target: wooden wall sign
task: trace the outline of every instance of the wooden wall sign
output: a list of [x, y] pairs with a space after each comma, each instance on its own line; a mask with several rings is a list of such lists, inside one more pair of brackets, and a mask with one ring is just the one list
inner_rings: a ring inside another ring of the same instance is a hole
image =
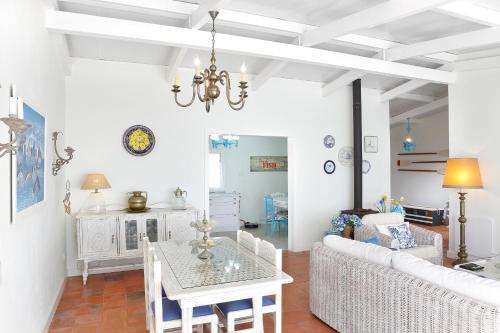
[[279, 171], [288, 171], [288, 165], [287, 156], [250, 156], [250, 171], [253, 172]]

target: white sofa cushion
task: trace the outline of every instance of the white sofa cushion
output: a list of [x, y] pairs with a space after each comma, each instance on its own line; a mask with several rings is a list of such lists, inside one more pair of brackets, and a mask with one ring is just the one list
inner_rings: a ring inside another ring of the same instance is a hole
[[500, 306], [500, 282], [494, 280], [482, 278], [473, 274], [454, 270], [446, 267], [435, 265], [425, 260], [416, 257], [410, 254], [400, 252], [394, 254], [392, 258], [392, 267], [397, 270], [404, 272], [460, 294], [482, 302], [496, 306]]
[[408, 249], [403, 252], [396, 252], [393, 256], [392, 263], [392, 267], [397, 270], [422, 279], [430, 282], [439, 286], [443, 285], [444, 269], [446, 268], [442, 266], [435, 265], [428, 261], [417, 257], [411, 254], [407, 253]]
[[389, 224], [398, 225], [404, 223], [404, 218], [401, 214], [397, 213], [379, 213], [377, 214], [371, 214], [365, 215], [362, 219], [362, 224], [365, 225], [384, 225]]
[[432, 245], [421, 245], [413, 248], [403, 249], [400, 250], [401, 252], [413, 255], [419, 258], [425, 259], [434, 258], [440, 255], [436, 247]]
[[391, 250], [377, 245], [351, 240], [334, 235], [330, 235], [323, 238], [324, 245], [340, 252], [359, 258], [364, 259], [372, 263], [378, 264], [387, 267], [391, 267], [392, 256], [394, 252]]

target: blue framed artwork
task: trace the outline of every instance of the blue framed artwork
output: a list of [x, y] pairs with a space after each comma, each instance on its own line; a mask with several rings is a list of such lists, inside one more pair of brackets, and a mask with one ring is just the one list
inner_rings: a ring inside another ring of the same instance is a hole
[[27, 104], [23, 103], [23, 109], [24, 119], [27, 123], [31, 124], [31, 128], [27, 129], [19, 138], [17, 151], [13, 160], [15, 163], [15, 188], [15, 212], [18, 213], [27, 209], [45, 200], [45, 179], [46, 125], [45, 117], [36, 111]]

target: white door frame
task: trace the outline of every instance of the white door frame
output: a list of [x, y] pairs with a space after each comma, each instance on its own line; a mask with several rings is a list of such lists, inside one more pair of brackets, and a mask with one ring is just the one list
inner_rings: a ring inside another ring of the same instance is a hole
[[205, 134], [203, 138], [204, 152], [203, 166], [204, 172], [202, 192], [203, 196], [204, 206], [207, 211], [207, 215], [209, 216], [209, 196], [208, 173], [209, 140], [209, 135], [219, 133], [230, 133], [235, 135], [248, 136], [255, 136], [276, 137], [287, 138], [287, 143], [288, 171], [287, 173], [288, 195], [288, 227], [287, 231], [288, 235], [288, 249], [294, 252], [295, 218], [295, 203], [296, 173], [295, 164], [296, 160], [295, 147], [296, 143], [294, 138], [284, 134], [270, 134], [265, 132], [238, 130], [219, 129], [205, 129]]

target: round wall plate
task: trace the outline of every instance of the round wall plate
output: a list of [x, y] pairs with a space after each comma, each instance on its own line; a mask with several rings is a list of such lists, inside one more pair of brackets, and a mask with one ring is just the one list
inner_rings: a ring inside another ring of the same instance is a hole
[[353, 165], [353, 147], [345, 146], [347, 147], [342, 147], [338, 154], [338, 157], [341, 164], [346, 167], [352, 167]]
[[369, 173], [371, 169], [371, 165], [370, 161], [366, 160], [363, 160], [362, 165], [362, 173], [365, 174]]
[[331, 160], [326, 160], [324, 164], [324, 169], [325, 173], [330, 174], [334, 173], [336, 169], [336, 167], [335, 163]]
[[153, 149], [155, 145], [155, 137], [152, 131], [148, 127], [141, 125], [135, 125], [130, 127], [124, 132], [123, 137], [123, 145], [127, 152], [133, 155], [138, 156], [143, 156], [149, 154]]
[[323, 140], [323, 143], [326, 148], [330, 149], [334, 147], [335, 145], [335, 138], [331, 135], [326, 135]]

